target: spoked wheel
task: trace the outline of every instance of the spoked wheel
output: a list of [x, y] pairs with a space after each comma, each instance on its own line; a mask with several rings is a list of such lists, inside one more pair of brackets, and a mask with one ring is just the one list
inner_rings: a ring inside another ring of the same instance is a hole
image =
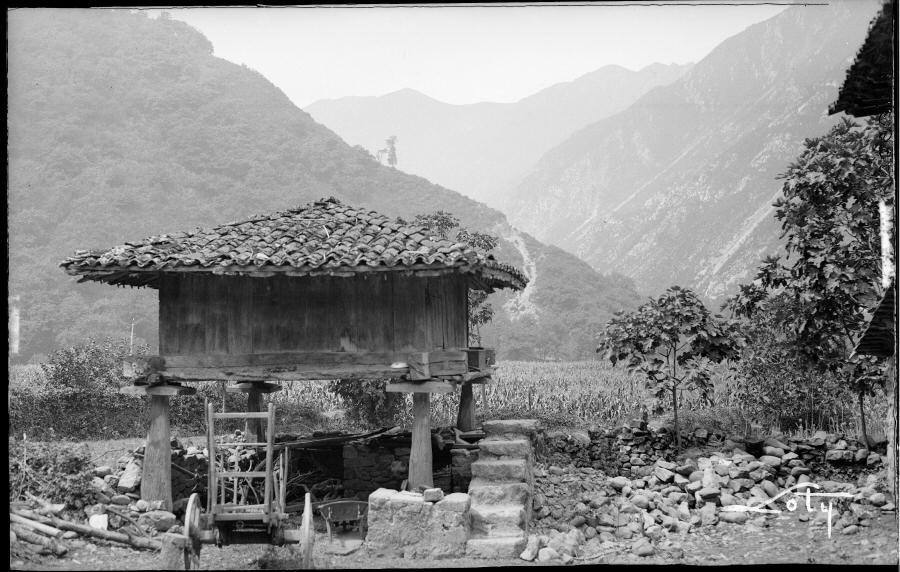
[[201, 547], [200, 536], [200, 501], [198, 493], [193, 493], [189, 498], [185, 514], [184, 534], [187, 540], [187, 544], [184, 553], [185, 570], [198, 569], [200, 564], [200, 551]]

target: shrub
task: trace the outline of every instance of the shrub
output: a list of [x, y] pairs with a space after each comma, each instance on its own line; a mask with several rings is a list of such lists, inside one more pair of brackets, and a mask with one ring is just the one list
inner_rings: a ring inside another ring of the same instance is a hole
[[80, 509], [97, 501], [96, 492], [91, 485], [93, 466], [89, 459], [86, 447], [73, 447], [69, 445], [58, 445], [50, 443], [35, 443], [9, 438], [9, 491], [10, 501], [27, 499], [27, 493], [54, 503], [65, 503], [68, 508]]

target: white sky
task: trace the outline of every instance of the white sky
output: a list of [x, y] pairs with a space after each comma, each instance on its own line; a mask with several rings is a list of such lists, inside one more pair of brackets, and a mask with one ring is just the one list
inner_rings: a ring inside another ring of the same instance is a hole
[[611, 63], [635, 70], [655, 62], [668, 63], [697, 62], [723, 40], [786, 9], [786, 5], [654, 5], [594, 3], [588, 5], [364, 7], [169, 8], [172, 17], [185, 21], [202, 32], [214, 43], [215, 55], [260, 71], [301, 108], [319, 99], [358, 95], [380, 95], [409, 87], [447, 103], [461, 104], [482, 101], [513, 102], [558, 82], [567, 81]]

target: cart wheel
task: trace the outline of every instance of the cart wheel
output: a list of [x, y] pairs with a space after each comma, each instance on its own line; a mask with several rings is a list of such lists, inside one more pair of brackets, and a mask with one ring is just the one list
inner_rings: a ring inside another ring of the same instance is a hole
[[200, 501], [197, 493], [193, 493], [189, 498], [185, 513], [184, 534], [188, 542], [184, 555], [185, 569], [187, 570], [199, 568], [200, 562], [200, 551], [201, 547], [200, 536]]
[[310, 493], [306, 493], [305, 497], [304, 510], [302, 517], [301, 534], [301, 560], [303, 569], [312, 569], [312, 558], [315, 536], [315, 532], [313, 524], [313, 518]]

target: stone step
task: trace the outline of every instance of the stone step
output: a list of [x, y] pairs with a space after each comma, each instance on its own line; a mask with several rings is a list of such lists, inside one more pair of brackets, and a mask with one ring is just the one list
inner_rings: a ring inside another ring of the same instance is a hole
[[475, 478], [470, 482], [468, 494], [470, 495], [473, 504], [500, 504], [519, 503], [524, 505], [530, 499], [530, 491], [527, 483], [519, 482], [500, 482], [488, 480], [481, 478]]
[[523, 420], [490, 420], [483, 423], [482, 429], [487, 436], [495, 436], [508, 434], [531, 435], [537, 432], [540, 426], [539, 420], [533, 419], [527, 419]]
[[485, 454], [497, 457], [508, 457], [527, 458], [532, 454], [532, 449], [530, 441], [526, 439], [503, 440], [492, 438], [479, 441], [480, 458], [488, 458], [481, 456]]
[[487, 480], [498, 481], [527, 481], [529, 476], [529, 469], [527, 461], [523, 459], [497, 460], [480, 460], [472, 462], [471, 469], [473, 477], [480, 477]]
[[491, 559], [508, 558], [517, 558], [524, 549], [527, 543], [527, 539], [523, 531], [518, 536], [496, 537], [474, 537], [469, 539], [466, 544], [466, 556], [473, 558], [487, 558]]
[[524, 505], [520, 504], [502, 504], [498, 505], [473, 505], [470, 510], [471, 526], [474, 534], [489, 537], [503, 537], [517, 535], [524, 532], [524, 527], [526, 523], [526, 515]]

